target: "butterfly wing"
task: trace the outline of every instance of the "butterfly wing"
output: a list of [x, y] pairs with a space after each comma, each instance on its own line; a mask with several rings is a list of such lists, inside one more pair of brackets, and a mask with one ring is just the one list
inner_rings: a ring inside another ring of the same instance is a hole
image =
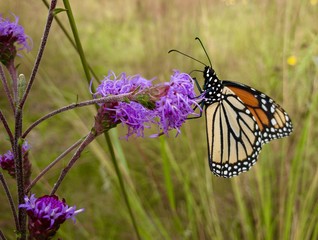
[[223, 81], [222, 83], [236, 94], [250, 111], [256, 120], [259, 127], [262, 133], [262, 138], [265, 143], [275, 139], [281, 138], [290, 135], [293, 130], [292, 123], [286, 111], [271, 98], [263, 93], [246, 85], [229, 81]]
[[211, 171], [218, 176], [227, 177], [232, 177], [237, 175], [250, 169], [250, 167], [256, 163], [258, 155], [261, 149], [263, 142], [260, 129], [256, 119], [248, 108], [236, 94], [229, 88], [224, 86], [222, 90], [223, 99], [210, 105], [207, 105], [205, 110], [206, 116], [206, 122], [209, 163]]

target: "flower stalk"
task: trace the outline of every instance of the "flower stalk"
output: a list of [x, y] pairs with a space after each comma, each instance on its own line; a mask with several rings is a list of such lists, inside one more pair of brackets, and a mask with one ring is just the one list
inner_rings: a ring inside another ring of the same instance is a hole
[[11, 130], [6, 119], [1, 110], [0, 111], [0, 119], [3, 124], [4, 127], [7, 133], [12, 147], [13, 147], [14, 143], [14, 138]]
[[15, 206], [15, 204], [12, 197], [11, 193], [8, 186], [2, 173], [0, 171], [0, 180], [5, 192], [8, 199], [9, 203], [11, 209], [15, 224], [17, 232], [18, 231], [20, 231], [20, 228], [17, 213]]
[[2, 67], [0, 63], [0, 76], [2, 83], [5, 92], [11, 108], [13, 112], [15, 111], [14, 102], [10, 92], [8, 83]]
[[[156, 90], [152, 89], [153, 90], [146, 89], [148, 90], [142, 91], [138, 93], [133, 92], [120, 94], [118, 95], [111, 95], [104, 97], [99, 98], [97, 99], [89, 100], [77, 103], [74, 103], [53, 111], [44, 116], [37, 120], [28, 127], [26, 131], [22, 134], [22, 138], [25, 139], [32, 129], [44, 121], [60, 113], [75, 109], [75, 108], [79, 108], [84, 107], [90, 105], [106, 103], [119, 102], [136, 101], [136, 102], [140, 101], [144, 101], [142, 96], [146, 96], [144, 95], [149, 91], [151, 92]], [[148, 104], [150, 104], [149, 100], [150, 101], [155, 100], [152, 98], [148, 100]]]
[[0, 229], [0, 236], [1, 240], [7, 240], [7, 239], [4, 235]]
[[12, 59], [12, 64], [9, 64], [7, 67], [8, 71], [9, 71], [12, 83], [13, 95], [14, 105], [17, 106], [18, 102], [18, 86], [17, 79], [18, 81], [17, 76], [16, 67], [15, 67]]
[[28, 186], [25, 190], [25, 192], [27, 195], [32, 188], [46, 173], [62, 159], [70, 152], [76, 148], [83, 140], [84, 139], [80, 139], [70, 147], [67, 149], [58, 157], [53, 161], [44, 169], [41, 172]]
[[56, 8], [57, 0], [52, 0], [50, 6], [48, 15], [45, 28], [40, 46], [35, 62], [34, 66], [32, 70], [30, 78], [24, 94], [20, 102], [19, 103], [19, 108], [21, 108], [22, 109], [29, 94], [34, 82], [40, 63], [41, 62], [44, 51], [47, 41], [48, 37], [51, 27], [54, 16], [54, 9]]
[[[62, 182], [69, 171], [78, 159], [80, 158], [81, 154], [87, 145], [88, 145], [97, 137], [98, 133], [95, 131], [91, 131], [86, 137], [76, 151], [67, 165], [61, 172], [61, 173], [50, 194], [53, 195], [54, 195]], [[100, 132], [99, 134], [101, 134]]]
[[[14, 146], [13, 150], [15, 162], [15, 172], [17, 181], [18, 195], [18, 203], [23, 205], [24, 201], [24, 180], [23, 163], [22, 150], [20, 142], [20, 137], [22, 133], [22, 111], [19, 107], [17, 110], [16, 108], [15, 123], [14, 145]], [[21, 240], [24, 240], [26, 237], [26, 215], [24, 210], [19, 208], [18, 215], [19, 222], [20, 228]]]

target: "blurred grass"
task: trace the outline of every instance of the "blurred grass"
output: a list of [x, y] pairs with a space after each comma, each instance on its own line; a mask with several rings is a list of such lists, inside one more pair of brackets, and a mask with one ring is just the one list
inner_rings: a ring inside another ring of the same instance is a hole
[[[229, 79], [247, 84], [267, 93], [284, 106], [292, 118], [295, 130], [291, 137], [267, 144], [260, 155], [258, 164], [248, 172], [235, 179], [223, 179], [213, 176], [208, 168], [204, 119], [188, 121], [176, 139], [172, 133], [169, 137], [122, 140], [117, 138], [125, 134], [125, 129], [120, 126], [110, 133], [140, 231], [143, 239], [318, 239], [318, 208], [317, 135], [317, 68], [311, 58], [318, 55], [318, 27], [317, 23], [318, 5], [310, 1], [273, 1], [267, 0], [257, 3], [248, 0], [204, 1], [177, 0], [169, 1], [95, 1], [71, 2], [84, 49], [89, 63], [101, 79], [110, 69], [119, 74], [122, 70], [131, 75], [139, 73], [150, 79], [157, 76], [157, 81], [168, 80], [172, 69], [180, 69], [186, 72], [203, 67], [198, 64], [177, 54], [166, 54], [169, 49], [176, 48], [207, 63], [203, 51], [193, 37], [199, 36], [206, 46], [215, 69], [222, 79]], [[70, 222], [60, 227], [59, 236], [65, 239], [136, 239], [104, 139], [100, 138], [90, 146], [65, 181], [58, 193], [70, 203], [86, 209], [84, 214], [80, 214], [75, 225]], [[39, 74], [25, 110], [25, 128], [32, 122], [51, 110], [75, 101], [91, 98], [78, 56], [55, 23], [52, 30]], [[88, 132], [91, 127], [95, 110], [91, 107], [63, 114], [40, 125], [29, 135], [28, 140], [32, 147], [33, 177], [67, 147]], [[29, 76], [46, 17], [46, 9], [41, 2], [1, 1], [0, 6], [1, 12], [7, 17], [10, 11], [19, 16], [27, 34], [32, 37], [34, 45], [32, 52], [20, 59], [20, 71]], [[58, 177], [60, 169], [68, 162], [67, 158], [46, 175], [33, 190], [38, 195], [47, 194]], [[1, 205], [0, 227], [9, 238], [14, 236], [12, 230], [13, 223], [4, 195], [0, 194]], [[0, 107], [9, 117], [9, 110], [1, 88], [0, 93]], [[5, 151], [9, 146], [0, 126], [1, 152]], [[294, 66], [287, 65], [287, 57], [295, 55], [298, 63]], [[66, 15], [62, 13], [58, 15], [67, 26]], [[7, 178], [12, 186], [13, 181]]]

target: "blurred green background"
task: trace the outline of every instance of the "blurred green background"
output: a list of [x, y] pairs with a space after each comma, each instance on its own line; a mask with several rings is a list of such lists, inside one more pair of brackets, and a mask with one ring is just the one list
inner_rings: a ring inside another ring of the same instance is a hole
[[[203, 41], [219, 77], [248, 84], [272, 96], [292, 117], [295, 132], [290, 137], [265, 145], [259, 157], [259, 161], [249, 172], [232, 179], [223, 179], [212, 175], [208, 165], [204, 118], [188, 121], [182, 128], [182, 133], [176, 139], [174, 133], [156, 139], [148, 138], [123, 140], [126, 130], [122, 125], [110, 131], [111, 137], [140, 234], [143, 239], [318, 239], [318, 221], [317, 120], [317, 73], [318, 39], [318, 0], [266, 0], [262, 1], [236, 0], [207, 1], [171, 0], [144, 1], [140, 0], [92, 0], [88, 1], [71, 1], [80, 36], [87, 59], [100, 80], [112, 69], [117, 75], [123, 71], [130, 75], [139, 74], [149, 79], [156, 77], [157, 82], [169, 80], [173, 69], [189, 72], [194, 69], [202, 69], [202, 65], [177, 54], [167, 54], [168, 50], [175, 48], [207, 63], [203, 50], [194, 39], [197, 35]], [[137, 239], [109, 154], [104, 138], [100, 137], [87, 148], [56, 194], [67, 199], [67, 203], [85, 209], [84, 213], [79, 214], [75, 226], [70, 220], [59, 229], [58, 237], [65, 239]], [[24, 120], [24, 129], [44, 114], [73, 102], [92, 99], [78, 55], [58, 25], [54, 22], [40, 69], [25, 109]], [[78, 139], [88, 133], [92, 126], [95, 107], [90, 107], [61, 114], [36, 127], [27, 138], [32, 147], [31, 156], [33, 167], [32, 179], [48, 164]], [[19, 23], [24, 26], [26, 32], [33, 40], [33, 50], [18, 60], [20, 73], [24, 73], [28, 79], [36, 55], [46, 19], [47, 9], [41, 1], [0, 0], [0, 12], [7, 18], [12, 13], [20, 17]], [[32, 190], [37, 196], [48, 194], [62, 169], [72, 156], [68, 156], [52, 169]], [[10, 239], [14, 238], [13, 228], [14, 224], [4, 192], [0, 191], [0, 228]], [[12, 117], [2, 87], [0, 93], [0, 107], [12, 124]], [[8, 151], [9, 146], [2, 124], [0, 130], [0, 152]], [[67, 15], [63, 12], [57, 15], [69, 31]], [[15, 181], [5, 174], [14, 196], [16, 195]]]

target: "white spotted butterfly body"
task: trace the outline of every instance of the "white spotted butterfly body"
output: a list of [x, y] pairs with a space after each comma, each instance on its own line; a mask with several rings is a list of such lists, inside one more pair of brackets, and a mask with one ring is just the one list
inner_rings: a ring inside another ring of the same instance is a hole
[[222, 81], [218, 79], [214, 70], [210, 67], [206, 66], [203, 74], [205, 81], [203, 88], [205, 93], [205, 97], [202, 103], [205, 107], [209, 163], [211, 171], [218, 176], [227, 177], [232, 177], [249, 170], [256, 162], [263, 144], [275, 139], [287, 136], [292, 132], [292, 123], [287, 113], [269, 97], [263, 93], [248, 86], [230, 81]]

